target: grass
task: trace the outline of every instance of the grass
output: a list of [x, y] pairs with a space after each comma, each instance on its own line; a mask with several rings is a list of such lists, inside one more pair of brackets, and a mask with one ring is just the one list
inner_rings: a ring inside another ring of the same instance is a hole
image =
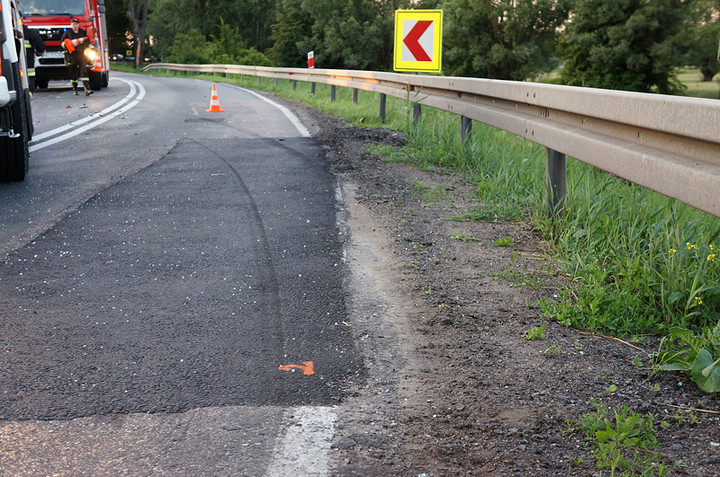
[[[529, 221], [541, 232], [563, 276], [571, 277], [557, 299], [540, 302], [543, 314], [564, 324], [620, 336], [647, 334], [666, 335], [671, 327], [678, 326], [698, 332], [714, 327], [720, 318], [720, 219], [586, 165], [568, 158], [566, 211], [561, 221], [547, 222], [545, 210], [545, 148], [519, 137], [475, 122], [471, 140], [464, 144], [460, 137], [460, 120], [458, 116], [424, 107], [417, 127], [412, 124], [412, 101], [387, 97], [387, 123], [378, 118], [378, 94], [360, 91], [358, 104], [353, 104], [351, 90], [337, 87], [336, 102], [330, 102], [329, 86], [317, 84], [315, 96], [309, 95], [310, 85], [298, 82], [295, 90], [287, 79], [276, 83], [271, 79], [209, 77], [214, 80], [270, 91], [281, 96], [297, 99], [362, 126], [406, 130], [408, 139], [406, 147], [379, 146], [373, 151], [389, 161], [409, 162], [422, 169], [463, 174], [475, 187], [475, 193], [482, 206], [461, 217], [452, 217], [447, 220]], [[688, 84], [688, 94], [717, 97], [717, 83], [701, 84], [698, 72], [684, 69], [679, 78]], [[416, 184], [416, 194], [428, 196], [424, 200], [439, 200], [444, 192]], [[207, 80], [209, 75], [196, 75]]]
[[683, 68], [678, 71], [677, 77], [687, 88], [686, 94], [689, 96], [713, 99], [718, 99], [720, 96], [720, 78], [717, 74], [712, 81], [706, 82], [702, 82], [702, 76], [697, 69], [691, 68]]
[[[676, 75], [679, 81], [685, 85], [687, 89], [685, 93], [687, 96], [714, 99], [720, 99], [720, 75], [716, 75], [712, 81], [706, 82], [702, 81], [702, 76], [697, 68], [686, 67], [678, 69]], [[559, 79], [559, 73], [557, 70], [552, 72], [541, 75], [537, 80], [539, 82], [552, 83]]]

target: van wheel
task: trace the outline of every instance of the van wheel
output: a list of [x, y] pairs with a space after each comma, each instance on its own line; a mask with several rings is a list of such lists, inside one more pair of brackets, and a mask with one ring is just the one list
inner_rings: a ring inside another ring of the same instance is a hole
[[[15, 182], [24, 180], [29, 167], [29, 149], [28, 145], [30, 134], [28, 123], [29, 114], [28, 103], [25, 98], [27, 93], [23, 92], [20, 97], [18, 97], [8, 113], [10, 115], [15, 137], [4, 136], [0, 137], [0, 182]], [[17, 84], [19, 84], [19, 78], [17, 78]]]
[[102, 86], [102, 74], [101, 72], [93, 71], [89, 71], [88, 74], [89, 74], [89, 78], [90, 88], [93, 90], [100, 90]]

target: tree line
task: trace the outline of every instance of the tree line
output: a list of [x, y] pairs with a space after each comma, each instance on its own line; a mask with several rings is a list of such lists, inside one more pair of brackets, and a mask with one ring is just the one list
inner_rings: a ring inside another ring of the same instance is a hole
[[[314, 51], [316, 67], [386, 71], [392, 71], [394, 42], [394, 12], [399, 9], [443, 9], [443, 73], [447, 75], [530, 81], [543, 73], [559, 70], [557, 82], [570, 85], [677, 94], [683, 91], [675, 76], [676, 68], [684, 66], [698, 67], [708, 82], [720, 70], [716, 57], [720, 32], [720, 0], [213, 0], [118, 0], [107, 7], [112, 50], [119, 52], [127, 50], [149, 53], [167, 62], [190, 63], [227, 63], [303, 67], [307, 65], [307, 52]], [[148, 7], [146, 17], [142, 17], [144, 3]]]

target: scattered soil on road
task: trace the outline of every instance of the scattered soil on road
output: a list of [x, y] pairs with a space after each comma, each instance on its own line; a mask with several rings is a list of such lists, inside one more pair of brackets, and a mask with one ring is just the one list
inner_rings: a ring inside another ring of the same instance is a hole
[[[416, 166], [381, 161], [367, 150], [367, 146], [380, 143], [401, 147], [405, 141], [401, 132], [353, 127], [333, 117], [293, 102], [280, 100], [294, 107], [326, 149], [329, 165], [337, 175], [344, 204], [340, 219], [350, 225], [347, 249], [349, 299], [347, 325], [354, 328], [369, 374], [346, 384], [348, 392], [341, 405], [340, 425], [333, 448], [337, 475], [401, 475], [405, 476], [506, 475], [541, 476], [600, 475], [582, 432], [571, 430], [584, 414], [594, 412], [593, 399], [617, 410], [627, 405], [631, 411], [655, 415], [656, 434], [661, 444], [655, 459], [670, 465], [670, 475], [720, 476], [720, 401], [703, 392], [683, 375], [650, 373], [648, 354], [656, 350], [657, 340], [650, 338], [644, 343], [630, 343], [564, 327], [543, 317], [537, 300], [554, 298], [561, 282], [538, 234], [523, 223], [451, 221], [478, 206], [473, 187], [460, 176], [420, 170]], [[527, 340], [526, 331], [544, 325], [544, 339]]]

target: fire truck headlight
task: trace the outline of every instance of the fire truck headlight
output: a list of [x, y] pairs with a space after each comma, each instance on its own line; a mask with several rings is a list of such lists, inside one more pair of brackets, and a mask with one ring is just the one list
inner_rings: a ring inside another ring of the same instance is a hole
[[96, 50], [95, 50], [91, 48], [87, 48], [84, 53], [87, 59], [93, 62], [95, 61], [98, 55]]

